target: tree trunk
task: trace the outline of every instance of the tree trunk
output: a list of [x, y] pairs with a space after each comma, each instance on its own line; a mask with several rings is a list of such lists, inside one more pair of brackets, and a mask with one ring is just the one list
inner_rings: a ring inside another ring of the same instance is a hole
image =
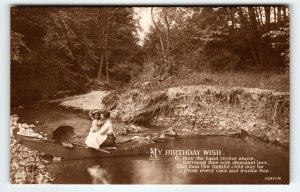
[[258, 7], [258, 10], [260, 21], [261, 26], [265, 25], [264, 24], [262, 12], [262, 7]]
[[247, 29], [247, 22], [246, 24], [242, 9], [240, 8], [242, 7], [238, 7], [238, 12], [240, 23], [242, 29]]
[[277, 13], [277, 27], [279, 28], [281, 25], [281, 7], [278, 7], [277, 10], [278, 10]]
[[104, 32], [104, 28], [102, 20], [102, 16], [100, 11], [100, 7], [98, 10], [98, 32], [99, 40], [98, 38], [99, 44], [99, 55], [101, 59], [100, 60], [99, 68], [98, 73], [97, 79], [98, 78], [100, 81], [102, 77], [103, 61], [103, 56], [104, 58], [103, 49], [104, 45], [103, 42]]
[[99, 68], [98, 73], [98, 79], [101, 80], [102, 74], [103, 65], [104, 55], [102, 51], [101, 55], [101, 59]]
[[277, 7], [273, 7], [273, 11], [274, 23], [278, 22], [277, 21], [276, 8]]
[[252, 7], [248, 7], [248, 10], [251, 23], [253, 28], [256, 33], [258, 32], [258, 22], [256, 18], [256, 14], [254, 8]]
[[230, 13], [232, 24], [232, 29], [234, 32], [235, 26], [235, 9], [234, 8], [230, 8]]
[[252, 27], [254, 36], [253, 43], [253, 48], [255, 51], [256, 56], [258, 64], [257, 62], [257, 69], [261, 70], [262, 69], [266, 66], [269, 65], [268, 58], [266, 58], [265, 51], [266, 48], [262, 40], [262, 34], [258, 27], [258, 22], [256, 19], [256, 15], [255, 11], [253, 7], [248, 7], [248, 9], [250, 20]]
[[[269, 6], [265, 6], [264, 8], [265, 14], [265, 21], [266, 21], [264, 33], [266, 33], [270, 31], [271, 30], [270, 25], [270, 21], [271, 11]], [[267, 36], [264, 38], [265, 46], [266, 46], [265, 51], [265, 56], [268, 61], [269, 65], [271, 63], [270, 58], [270, 41], [269, 36]]]
[[286, 12], [287, 7], [283, 7], [283, 15], [284, 23], [288, 23], [287, 14], [287, 10]]
[[252, 9], [254, 9], [255, 17], [256, 15], [257, 27], [258, 31], [261, 31], [261, 20], [260, 19], [258, 7]]
[[270, 7], [266, 6], [267, 7], [264, 7], [265, 12], [266, 24], [266, 30], [267, 32], [270, 31]]
[[165, 55], [165, 51], [164, 44], [162, 38], [161, 32], [157, 25], [156, 25], [153, 14], [153, 7], [151, 7], [151, 16], [153, 24], [154, 25], [158, 35], [158, 37], [160, 41], [161, 46], [163, 55]]
[[[105, 52], [106, 66], [106, 81], [109, 82], [110, 82], [109, 73], [109, 64], [108, 59], [109, 61], [108, 57], [108, 55], [107, 51], [108, 53], [107, 46], [107, 40], [106, 42]], [[108, 34], [106, 34], [106, 35], [108, 39]]]
[[108, 50], [108, 41], [109, 25], [110, 15], [110, 11], [108, 8], [107, 13], [106, 27], [105, 42], [104, 53], [105, 57], [106, 69], [106, 80], [109, 84], [110, 81], [109, 74], [109, 65], [108, 52], [107, 54]]
[[247, 22], [248, 22], [244, 15], [243, 11], [241, 7], [239, 7], [238, 10], [239, 18], [240, 16], [241, 26], [242, 28], [241, 29], [244, 35], [243, 35], [246, 39], [246, 41], [248, 45], [250, 52], [252, 56], [253, 61], [255, 62], [255, 66], [259, 66], [259, 61], [255, 52], [254, 44], [253, 44], [254, 42], [250, 39], [248, 31], [248, 26]]
[[167, 10], [165, 10], [164, 17], [165, 22], [167, 27], [167, 38], [166, 42], [167, 40], [166, 44], [167, 42], [166, 49], [165, 56], [164, 56], [166, 60], [168, 59], [169, 51], [170, 42], [169, 41], [169, 36], [170, 30], [167, 12]]

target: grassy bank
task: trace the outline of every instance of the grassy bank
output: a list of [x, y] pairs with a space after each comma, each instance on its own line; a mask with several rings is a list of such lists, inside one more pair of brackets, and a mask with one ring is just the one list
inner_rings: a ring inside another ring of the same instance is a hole
[[[289, 74], [282, 74], [271, 72], [264, 72], [260, 73], [250, 72], [228, 72], [230, 71], [212, 73], [208, 72], [202, 72], [202, 73], [190, 71], [182, 70], [178, 75], [169, 77], [164, 79], [160, 78], [153, 78], [153, 73], [145, 71], [138, 77], [134, 80], [127, 86], [123, 88], [120, 88], [112, 92], [103, 98], [103, 103], [110, 109], [114, 109], [118, 105], [120, 98], [123, 99], [132, 91], [137, 93], [136, 94], [140, 93], [144, 95], [148, 95], [174, 87], [187, 86], [206, 86], [219, 87], [223, 89], [230, 89], [234, 87], [247, 88], [256, 88], [264, 90], [279, 92], [289, 92], [290, 86]], [[132, 99], [136, 99], [135, 97]]]
[[[289, 74], [281, 74], [269, 72], [258, 73], [252, 72], [218, 72], [214, 73], [206, 72], [201, 73], [197, 72], [190, 71], [190, 72], [183, 71], [178, 75], [169, 77], [163, 80], [152, 80], [148, 76], [148, 82], [147, 80], [142, 84], [140, 79], [135, 82], [136, 88], [141, 88], [145, 90], [150, 92], [172, 87], [194, 85], [213, 85], [229, 87], [234, 87], [234, 86], [251, 88], [270, 89], [276, 91], [285, 92], [289, 92], [290, 86]], [[146, 78], [144, 76], [143, 79], [147, 79], [147, 75]]]

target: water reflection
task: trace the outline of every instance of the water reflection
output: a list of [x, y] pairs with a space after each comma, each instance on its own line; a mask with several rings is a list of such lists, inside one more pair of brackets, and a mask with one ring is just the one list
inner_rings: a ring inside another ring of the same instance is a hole
[[107, 170], [103, 168], [102, 168], [98, 165], [96, 165], [87, 169], [88, 171], [88, 172], [92, 178], [92, 183], [95, 184], [108, 184], [112, 183], [110, 181], [110, 176]]
[[173, 159], [165, 158], [155, 162], [149, 160], [145, 158], [146, 159], [135, 160], [137, 161], [131, 161], [130, 166], [132, 169], [131, 173], [133, 177], [132, 178], [132, 183], [141, 184], [152, 184], [173, 183], [189, 183], [189, 178], [185, 178], [185, 174], [181, 171], [175, 168], [175, 161], [171, 160]]
[[174, 157], [166, 156], [160, 156], [159, 160], [154, 162], [150, 160], [148, 155], [142, 156], [102, 159], [65, 160], [61, 162], [57, 162], [50, 164], [49, 170], [55, 175], [54, 183], [69, 184], [77, 183], [86, 184], [92, 183], [97, 184], [213, 184], [217, 183], [219, 184], [258, 183], [268, 182], [263, 180], [265, 176], [281, 176], [282, 181], [271, 181], [268, 183], [287, 183], [289, 179], [289, 154], [287, 148], [269, 144], [253, 138], [240, 138], [218, 137], [205, 137], [207, 138], [186, 139], [182, 139], [169, 142], [166, 147], [169, 149], [220, 149], [225, 154], [234, 157], [253, 157], [258, 160], [270, 162], [269, 168], [272, 172], [271, 175], [261, 174], [255, 174], [255, 176], [251, 174], [216, 174], [194, 173], [184, 173], [184, 171], [176, 168], [176, 161]]

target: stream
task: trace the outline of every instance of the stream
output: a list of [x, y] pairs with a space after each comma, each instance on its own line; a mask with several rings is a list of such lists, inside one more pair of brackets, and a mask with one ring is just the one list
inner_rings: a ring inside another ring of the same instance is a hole
[[[204, 173], [185, 173], [183, 170], [176, 167], [177, 161], [173, 156], [161, 156], [158, 162], [149, 160], [149, 155], [117, 158], [97, 159], [63, 160], [59, 162], [52, 161], [47, 165], [47, 169], [54, 177], [53, 184], [217, 184], [264, 184], [268, 183], [285, 184], [289, 183], [289, 149], [281, 146], [264, 142], [258, 139], [249, 137], [239, 138], [216, 136], [208, 136], [210, 137], [186, 138], [177, 139], [167, 142], [167, 149], [217, 149], [222, 151], [222, 153], [233, 157], [253, 157], [258, 160], [268, 162], [270, 173], [252, 174], [220, 173], [216, 174]], [[74, 127], [76, 136], [73, 141], [82, 142], [88, 134], [91, 122], [87, 111], [77, 110], [63, 107], [53, 104], [41, 104], [28, 107], [12, 109], [11, 114], [17, 114], [20, 118], [19, 122], [35, 125], [37, 131], [41, 131], [50, 133], [59, 126], [64, 125], [68, 125]], [[113, 120], [113, 124], [114, 128], [118, 128], [123, 127], [124, 123]], [[146, 126], [147, 128], [159, 131], [164, 129], [160, 127]], [[267, 177], [274, 177], [278, 178], [280, 175], [280, 180], [274, 180], [264, 179]]]

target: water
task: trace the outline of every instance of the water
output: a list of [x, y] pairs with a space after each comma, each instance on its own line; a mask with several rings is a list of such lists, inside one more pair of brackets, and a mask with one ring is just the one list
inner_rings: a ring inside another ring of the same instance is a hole
[[[115, 183], [120, 184], [212, 184], [217, 183], [221, 184], [252, 183], [262, 184], [269, 183], [288, 183], [289, 179], [289, 149], [278, 145], [270, 144], [254, 138], [237, 138], [213, 136], [198, 138], [180, 139], [158, 144], [156, 148], [173, 149], [216, 149], [221, 150], [224, 155], [235, 157], [253, 157], [260, 161], [267, 161], [269, 165], [270, 174], [219, 174], [197, 173], [186, 173], [181, 169], [176, 168], [176, 161], [174, 157], [166, 156], [160, 156], [158, 161], [153, 161], [149, 160], [149, 155], [119, 158], [99, 159], [64, 160], [60, 162], [51, 162], [48, 166], [48, 171], [56, 176], [53, 183], [66, 184], [111, 184]], [[76, 141], [83, 141], [88, 133], [91, 122], [86, 112], [62, 108], [54, 105], [26, 107], [22, 109], [11, 110], [20, 116], [20, 120], [27, 123], [35, 124], [38, 130], [50, 132], [60, 125], [69, 125], [75, 127]], [[266, 176], [276, 177], [281, 176], [280, 180], [264, 180]], [[121, 122], [113, 121], [116, 128], [124, 126]]]

